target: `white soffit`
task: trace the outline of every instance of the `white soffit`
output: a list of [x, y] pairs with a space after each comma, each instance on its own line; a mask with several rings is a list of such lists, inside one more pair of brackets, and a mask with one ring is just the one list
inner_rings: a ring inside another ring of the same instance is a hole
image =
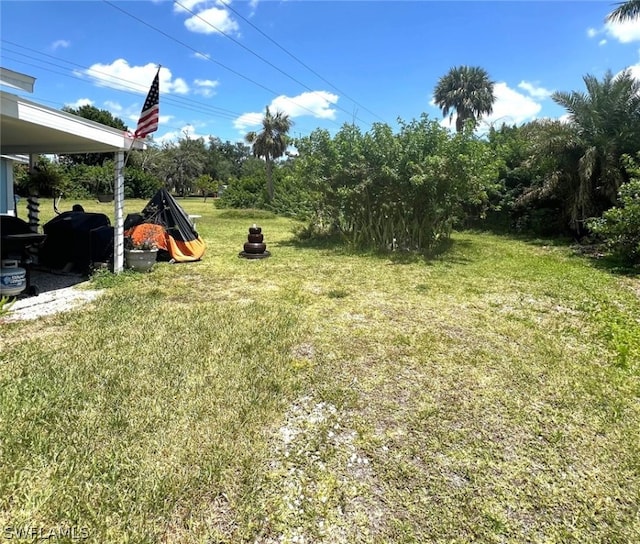
[[[60, 110], [55, 110], [6, 92], [0, 92], [1, 97], [0, 112], [0, 149], [3, 154], [81, 153], [100, 152], [111, 152], [129, 149], [133, 140], [121, 130], [106, 126]], [[134, 149], [144, 149], [144, 142], [137, 140]]]
[[35, 78], [15, 71], [0, 67], [0, 85], [8, 86], [17, 89], [27, 92], [33, 93]]

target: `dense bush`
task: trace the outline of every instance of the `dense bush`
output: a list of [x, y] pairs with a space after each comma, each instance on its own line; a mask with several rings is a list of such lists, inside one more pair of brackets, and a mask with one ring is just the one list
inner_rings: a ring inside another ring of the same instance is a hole
[[604, 212], [601, 218], [593, 218], [588, 224], [592, 232], [602, 237], [612, 252], [628, 264], [640, 264], [640, 167], [629, 159], [627, 171], [632, 175], [632, 179], [621, 187], [619, 193], [620, 204]]
[[106, 160], [100, 165], [89, 165], [80, 163], [76, 164], [71, 164], [66, 167], [69, 179], [69, 184], [64, 192], [66, 196], [95, 196], [100, 193], [112, 193], [114, 184], [114, 173], [115, 169], [113, 160]]
[[300, 155], [297, 161], [298, 175], [308, 184], [313, 195], [314, 213], [310, 230], [329, 233], [338, 232], [358, 246], [382, 249], [394, 247], [425, 251], [431, 250], [448, 238], [454, 225], [462, 222], [468, 212], [482, 216], [488, 204], [488, 190], [496, 183], [498, 162], [491, 148], [468, 132], [453, 135], [438, 123], [424, 116], [409, 123], [400, 122], [400, 131], [395, 135], [387, 124], [375, 124], [370, 132], [364, 134], [356, 127], [346, 124], [332, 139], [327, 131], [318, 130], [296, 142]]
[[295, 170], [295, 163], [285, 163], [285, 164], [273, 169], [274, 189], [274, 198], [264, 207], [278, 214], [305, 220], [311, 217], [313, 210], [313, 194], [310, 188], [305, 182], [303, 178], [299, 176]]
[[145, 199], [150, 198], [163, 186], [163, 182], [153, 175], [147, 172], [137, 169], [127, 167], [125, 170], [125, 197], [130, 198], [140, 198]]
[[221, 208], [238, 208], [242, 209], [253, 208], [264, 208], [266, 200], [265, 177], [256, 172], [254, 175], [246, 176], [239, 179], [233, 178], [229, 180], [226, 188], [220, 198], [216, 200], [216, 207]]

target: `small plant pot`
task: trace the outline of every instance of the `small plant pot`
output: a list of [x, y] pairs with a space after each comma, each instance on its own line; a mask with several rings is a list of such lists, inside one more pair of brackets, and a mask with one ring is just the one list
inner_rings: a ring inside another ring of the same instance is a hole
[[97, 195], [98, 202], [104, 203], [108, 203], [113, 201], [114, 199], [114, 194], [112, 193], [102, 193]]
[[156, 249], [147, 250], [135, 249], [125, 250], [125, 264], [126, 268], [141, 272], [149, 272], [156, 262], [158, 250]]

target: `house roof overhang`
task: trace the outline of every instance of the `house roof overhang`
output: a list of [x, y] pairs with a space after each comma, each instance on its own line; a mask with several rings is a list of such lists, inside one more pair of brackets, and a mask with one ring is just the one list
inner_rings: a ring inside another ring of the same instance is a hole
[[26, 92], [33, 93], [35, 78], [0, 66], [0, 84], [22, 90]]
[[60, 110], [56, 110], [0, 90], [0, 153], [4, 155], [27, 154], [63, 154], [128, 151], [134, 143], [134, 149], [145, 149], [145, 143], [139, 140], [135, 141], [124, 132]]

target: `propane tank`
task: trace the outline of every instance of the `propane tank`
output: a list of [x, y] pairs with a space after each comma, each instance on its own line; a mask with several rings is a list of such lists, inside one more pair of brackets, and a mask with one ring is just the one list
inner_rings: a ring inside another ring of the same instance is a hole
[[14, 296], [19, 294], [26, 289], [26, 270], [18, 266], [18, 260], [2, 260], [0, 264], [0, 296]]

